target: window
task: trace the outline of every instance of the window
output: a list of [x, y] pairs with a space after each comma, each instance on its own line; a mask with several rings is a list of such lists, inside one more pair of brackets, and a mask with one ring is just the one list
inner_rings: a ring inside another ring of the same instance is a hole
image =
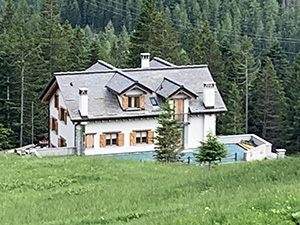
[[136, 142], [137, 144], [141, 143], [139, 144], [143, 143], [147, 143], [147, 138], [148, 134], [147, 136], [147, 131], [143, 131], [139, 132], [136, 132]]
[[54, 103], [55, 108], [59, 109], [59, 95], [55, 94]]
[[133, 146], [137, 144], [143, 144], [141, 143], [149, 144], [153, 144], [154, 138], [154, 131], [149, 130], [145, 130], [143, 131], [134, 131], [130, 133], [130, 145]]
[[131, 108], [139, 108], [140, 106], [140, 101], [138, 96], [133, 96], [135, 97], [128, 97], [128, 107]]
[[50, 124], [50, 128], [53, 132], [54, 130], [57, 135], [58, 132], [58, 126], [57, 119], [56, 119], [52, 117], [51, 118]]
[[152, 106], [158, 106], [157, 100], [153, 97], [150, 98], [150, 99]]
[[60, 106], [59, 113], [59, 117], [58, 115], [59, 119], [59, 120], [64, 121], [65, 124], [67, 124], [67, 120], [68, 114], [67, 110], [61, 107]]
[[124, 110], [131, 109], [144, 109], [145, 107], [145, 96], [143, 95], [139, 96], [122, 96], [122, 107]]
[[67, 145], [66, 146], [66, 141], [63, 137], [59, 137], [58, 140], [58, 147], [66, 147]]
[[112, 133], [110, 134], [106, 134], [106, 146], [118, 145], [117, 144], [118, 134], [116, 133]]
[[100, 148], [103, 148], [107, 146], [124, 146], [124, 133], [118, 132], [109, 132], [111, 133], [106, 133], [100, 134]]

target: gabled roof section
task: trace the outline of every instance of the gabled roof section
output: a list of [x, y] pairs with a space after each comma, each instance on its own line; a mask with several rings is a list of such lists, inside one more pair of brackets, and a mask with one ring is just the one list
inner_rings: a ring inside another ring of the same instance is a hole
[[153, 60], [150, 61], [150, 67], [153, 68], [169, 67], [173, 67], [177, 66], [173, 64], [162, 59], [158, 57], [154, 57]]
[[99, 71], [108, 70], [112, 70], [116, 69], [115, 67], [110, 64], [105, 62], [101, 60], [98, 60], [98, 61], [86, 70], [87, 71]]
[[184, 87], [184, 85], [176, 83], [177, 82], [173, 81], [172, 80], [165, 77], [164, 78], [162, 82], [156, 91], [157, 94], [165, 98], [167, 98], [171, 97], [181, 91], [182, 91], [195, 98], [198, 96], [195, 93]]
[[106, 85], [106, 89], [107, 88], [111, 91], [119, 95], [121, 95], [127, 91], [135, 86], [136, 86], [147, 92], [148, 92], [152, 93], [153, 91], [147, 87], [141, 84], [137, 81], [128, 76], [124, 73], [120, 71], [116, 71], [116, 72]]

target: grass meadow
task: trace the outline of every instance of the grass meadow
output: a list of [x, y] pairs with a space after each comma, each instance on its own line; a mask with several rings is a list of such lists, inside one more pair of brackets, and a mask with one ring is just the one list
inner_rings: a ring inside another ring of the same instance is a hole
[[59, 225], [63, 224], [74, 225], [126, 224], [130, 225], [193, 224], [197, 225], [224, 224], [236, 225], [259, 224], [288, 224], [295, 225], [300, 223], [300, 157], [279, 160], [245, 163], [224, 164], [215, 166], [210, 173], [207, 168], [195, 165], [173, 164], [160, 164], [152, 162], [145, 162], [122, 160], [97, 157], [64, 157], [39, 159], [35, 158], [21, 158], [16, 156], [2, 157], [0, 159], [0, 224]]

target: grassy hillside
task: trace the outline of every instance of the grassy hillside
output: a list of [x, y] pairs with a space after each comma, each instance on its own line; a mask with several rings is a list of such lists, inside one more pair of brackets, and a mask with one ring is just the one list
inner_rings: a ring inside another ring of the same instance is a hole
[[75, 157], [38, 159], [34, 158], [28, 159], [13, 157], [8, 158], [0, 157], [0, 218], [1, 224], [27, 224], [34, 225], [49, 224], [53, 225], [64, 224], [76, 225], [81, 224], [143, 224], [147, 225], [158, 224], [240, 224], [297, 224], [295, 219], [300, 211], [300, 158], [293, 158], [282, 160], [222, 165], [217, 166], [210, 172], [205, 168], [193, 165], [165, 165], [147, 162], [106, 159], [94, 157]]

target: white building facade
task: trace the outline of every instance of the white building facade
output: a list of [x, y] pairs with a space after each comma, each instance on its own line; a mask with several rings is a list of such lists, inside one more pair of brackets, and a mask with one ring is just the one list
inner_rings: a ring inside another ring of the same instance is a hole
[[[161, 107], [162, 103], [168, 100], [170, 104], [175, 110], [175, 115], [182, 128], [182, 142], [185, 150], [197, 148], [209, 132], [216, 133], [216, 116], [226, 111], [225, 105], [206, 65], [192, 66], [177, 66], [158, 58], [148, 62], [150, 56], [147, 54], [142, 56], [142, 68], [134, 69], [118, 69], [104, 62], [99, 61], [86, 71], [78, 72], [56, 73], [41, 96], [42, 101], [49, 105], [49, 146], [54, 147], [76, 147], [79, 134], [84, 136], [85, 154], [90, 155], [134, 152], [153, 151], [155, 147], [153, 141], [158, 124], [157, 119], [162, 112]], [[76, 129], [79, 125], [83, 133], [77, 134]]]

